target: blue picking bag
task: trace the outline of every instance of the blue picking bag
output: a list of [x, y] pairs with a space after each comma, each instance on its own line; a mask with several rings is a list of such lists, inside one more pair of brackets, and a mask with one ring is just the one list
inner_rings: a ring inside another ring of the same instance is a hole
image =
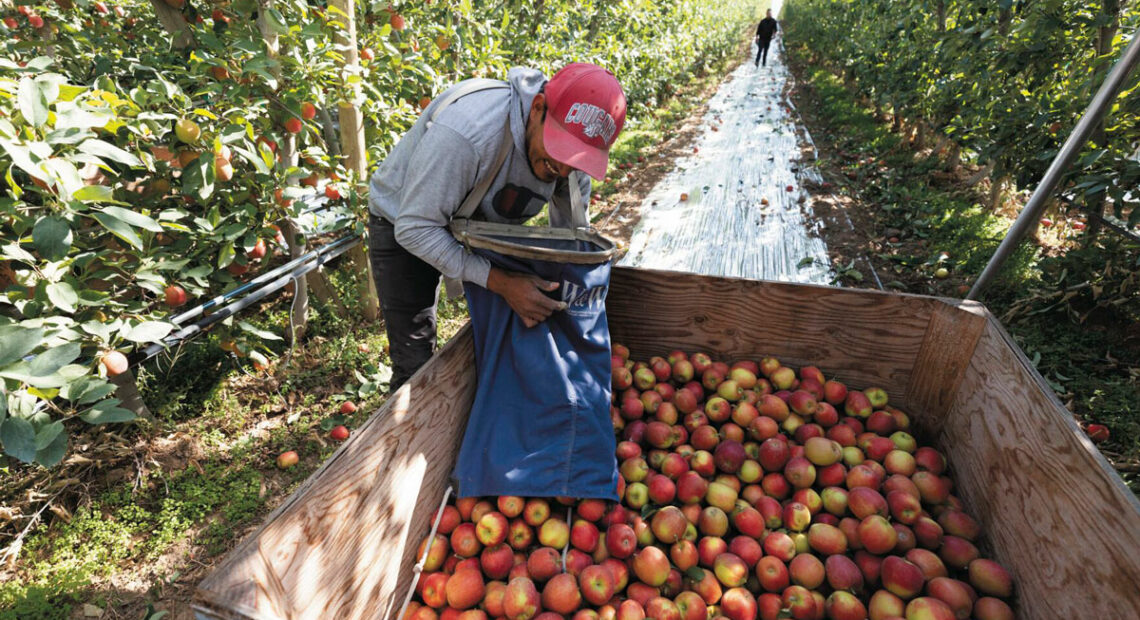
[[[617, 500], [616, 488], [618, 477], [613, 426], [610, 416], [611, 384], [610, 340], [605, 308], [611, 268], [609, 258], [598, 264], [515, 256], [468, 245], [470, 250], [486, 257], [496, 266], [509, 271], [532, 274], [561, 284], [551, 295], [569, 305], [535, 327], [528, 328], [501, 296], [471, 282], [464, 285], [474, 336], [477, 389], [454, 474], [461, 497], [504, 495], [551, 497], [560, 496]], [[585, 254], [598, 250], [594, 242], [578, 238], [544, 239], [531, 237], [524, 242], [543, 251]]]

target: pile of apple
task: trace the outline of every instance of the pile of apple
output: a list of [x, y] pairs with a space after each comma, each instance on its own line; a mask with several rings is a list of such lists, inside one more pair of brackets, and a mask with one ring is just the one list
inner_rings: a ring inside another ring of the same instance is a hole
[[405, 620], [509, 618], [515, 620], [566, 618], [614, 620], [798, 619], [1013, 620], [1011, 575], [996, 562], [981, 557], [976, 545], [981, 529], [953, 494], [945, 457], [933, 448], [917, 446], [906, 413], [890, 405], [884, 389], [851, 390], [808, 365], [797, 372], [774, 358], [725, 364], [700, 353], [676, 352], [644, 362], [630, 361], [628, 348], [614, 344], [612, 418], [618, 438], [619, 504], [593, 499], [497, 497], [461, 499], [443, 509], [437, 534], [419, 545], [427, 560]]

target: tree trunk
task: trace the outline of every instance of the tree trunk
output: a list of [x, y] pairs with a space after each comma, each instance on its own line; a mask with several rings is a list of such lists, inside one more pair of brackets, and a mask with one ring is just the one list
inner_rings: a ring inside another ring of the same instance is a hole
[[951, 138], [950, 141], [950, 151], [947, 160], [946, 169], [952, 173], [956, 173], [959, 171], [961, 164], [961, 148], [959, 144]]
[[[1109, 17], [1110, 21], [1098, 29], [1096, 48], [1097, 54], [1095, 76], [1092, 83], [1100, 83], [1108, 69], [1110, 60], [1108, 56], [1112, 50], [1112, 42], [1119, 28], [1120, 0], [1102, 0], [1102, 11], [1104, 16]], [[1082, 242], [1086, 245], [1093, 244], [1102, 227], [1101, 221], [1107, 202], [1107, 194], [1103, 189], [1087, 197], [1087, 208], [1090, 214], [1098, 216], [1089, 218], [1086, 232]], [[1090, 137], [1093, 144], [1103, 149], [1107, 142], [1106, 124], [1103, 116], [1094, 129]]]
[[942, 155], [942, 154], [950, 144], [950, 138], [944, 133], [939, 133], [935, 144], [932, 151], [931, 155], [937, 157]]
[[587, 42], [593, 42], [597, 35], [603, 20], [602, 19], [605, 13], [605, 4], [599, 1], [596, 5], [595, 11], [590, 21], [586, 38]]
[[327, 109], [323, 107], [318, 110], [323, 137], [328, 149], [329, 155], [333, 158], [341, 158], [341, 147], [340, 140], [336, 133], [336, 129], [331, 115]]
[[[291, 344], [295, 344], [303, 338], [307, 325], [308, 295], [308, 289], [305, 278], [294, 278], [294, 297], [289, 315], [290, 326], [285, 339]], [[284, 218], [280, 226], [287, 243], [291, 260], [303, 256], [306, 244], [303, 237], [292, 218]]]
[[117, 386], [113, 396], [122, 400], [121, 407], [131, 411], [141, 418], [152, 422], [156, 419], [146, 406], [138, 391], [136, 378], [133, 370], [129, 369], [127, 371], [109, 378], [109, 382]]
[[[340, 104], [339, 115], [344, 164], [349, 171], [353, 204], [358, 204], [355, 197], [360, 195], [367, 196], [366, 182], [367, 176], [367, 156], [362, 112], [358, 104], [362, 97], [362, 91], [359, 83], [351, 83], [350, 87], [350, 98]], [[357, 273], [361, 275], [358, 290], [362, 313], [368, 321], [375, 321], [379, 316], [378, 296], [369, 262], [362, 243], [352, 250], [352, 259], [357, 268]], [[358, 57], [356, 35], [354, 0], [332, 0], [331, 5], [338, 8], [349, 16], [345, 29], [337, 32], [336, 41], [346, 48], [344, 64], [345, 71], [358, 69]]]
[[994, 162], [989, 162], [973, 176], [966, 180], [966, 188], [973, 187], [979, 183], [988, 176], [990, 175], [994, 167]]
[[1000, 175], [991, 175], [991, 185], [989, 193], [988, 200], [990, 211], [996, 213], [1001, 204], [1006, 178]]
[[1009, 8], [1004, 8], [999, 13], [998, 28], [1000, 35], [1008, 35], [1012, 19], [1012, 10]]
[[945, 0], [939, 0], [936, 5], [936, 11], [938, 26], [938, 33], [946, 33], [946, 4]]
[[306, 284], [316, 298], [327, 307], [334, 308], [341, 318], [347, 317], [348, 311], [329, 282], [325, 271], [322, 266], [306, 274]]
[[181, 11], [171, 7], [161, 0], [151, 0], [151, 4], [159, 21], [165, 30], [173, 36], [172, 45], [178, 49], [191, 48], [195, 46], [195, 42], [186, 19]]

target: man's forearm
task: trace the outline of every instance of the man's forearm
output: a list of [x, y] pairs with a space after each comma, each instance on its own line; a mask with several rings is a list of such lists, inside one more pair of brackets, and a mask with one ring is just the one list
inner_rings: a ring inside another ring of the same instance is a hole
[[395, 228], [396, 241], [411, 253], [434, 267], [446, 277], [471, 282], [486, 287], [490, 265], [488, 260], [480, 256], [468, 253], [446, 228], [436, 225], [421, 225], [413, 222], [397, 221]]

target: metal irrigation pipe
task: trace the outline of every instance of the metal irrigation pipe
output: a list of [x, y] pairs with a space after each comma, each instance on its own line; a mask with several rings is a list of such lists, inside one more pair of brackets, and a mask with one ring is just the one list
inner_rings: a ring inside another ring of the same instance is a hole
[[[334, 244], [338, 247], [322, 254], [311, 252], [304, 256], [316, 258], [305, 264], [297, 265], [290, 271], [267, 283], [256, 291], [189, 326], [185, 327], [163, 339], [163, 343], [157, 343], [147, 346], [137, 360], [132, 360], [132, 365], [141, 363], [155, 356], [168, 347], [203, 331], [212, 324], [236, 314], [304, 275], [352, 248], [363, 239], [353, 236], [325, 246], [321, 249], [328, 248]], [[283, 267], [273, 271], [279, 271]]]
[[236, 288], [223, 294], [210, 299], [196, 307], [172, 318], [171, 323], [180, 324], [203, 315], [206, 311], [276, 278], [282, 274], [289, 271], [316, 256], [320, 257], [329, 252], [335, 251], [342, 246], [353, 241], [359, 241], [360, 237], [353, 235], [348, 235], [302, 255], [258, 276]]
[[1031, 197], [966, 297], [967, 300], [976, 300], [1000, 271], [1005, 262], [1038, 220], [1066, 171], [1113, 102], [1122, 85], [1140, 61], [1140, 32], [1134, 34], [1131, 41], [1106, 78], [1090, 103], [1077, 125], [1053, 160]]

